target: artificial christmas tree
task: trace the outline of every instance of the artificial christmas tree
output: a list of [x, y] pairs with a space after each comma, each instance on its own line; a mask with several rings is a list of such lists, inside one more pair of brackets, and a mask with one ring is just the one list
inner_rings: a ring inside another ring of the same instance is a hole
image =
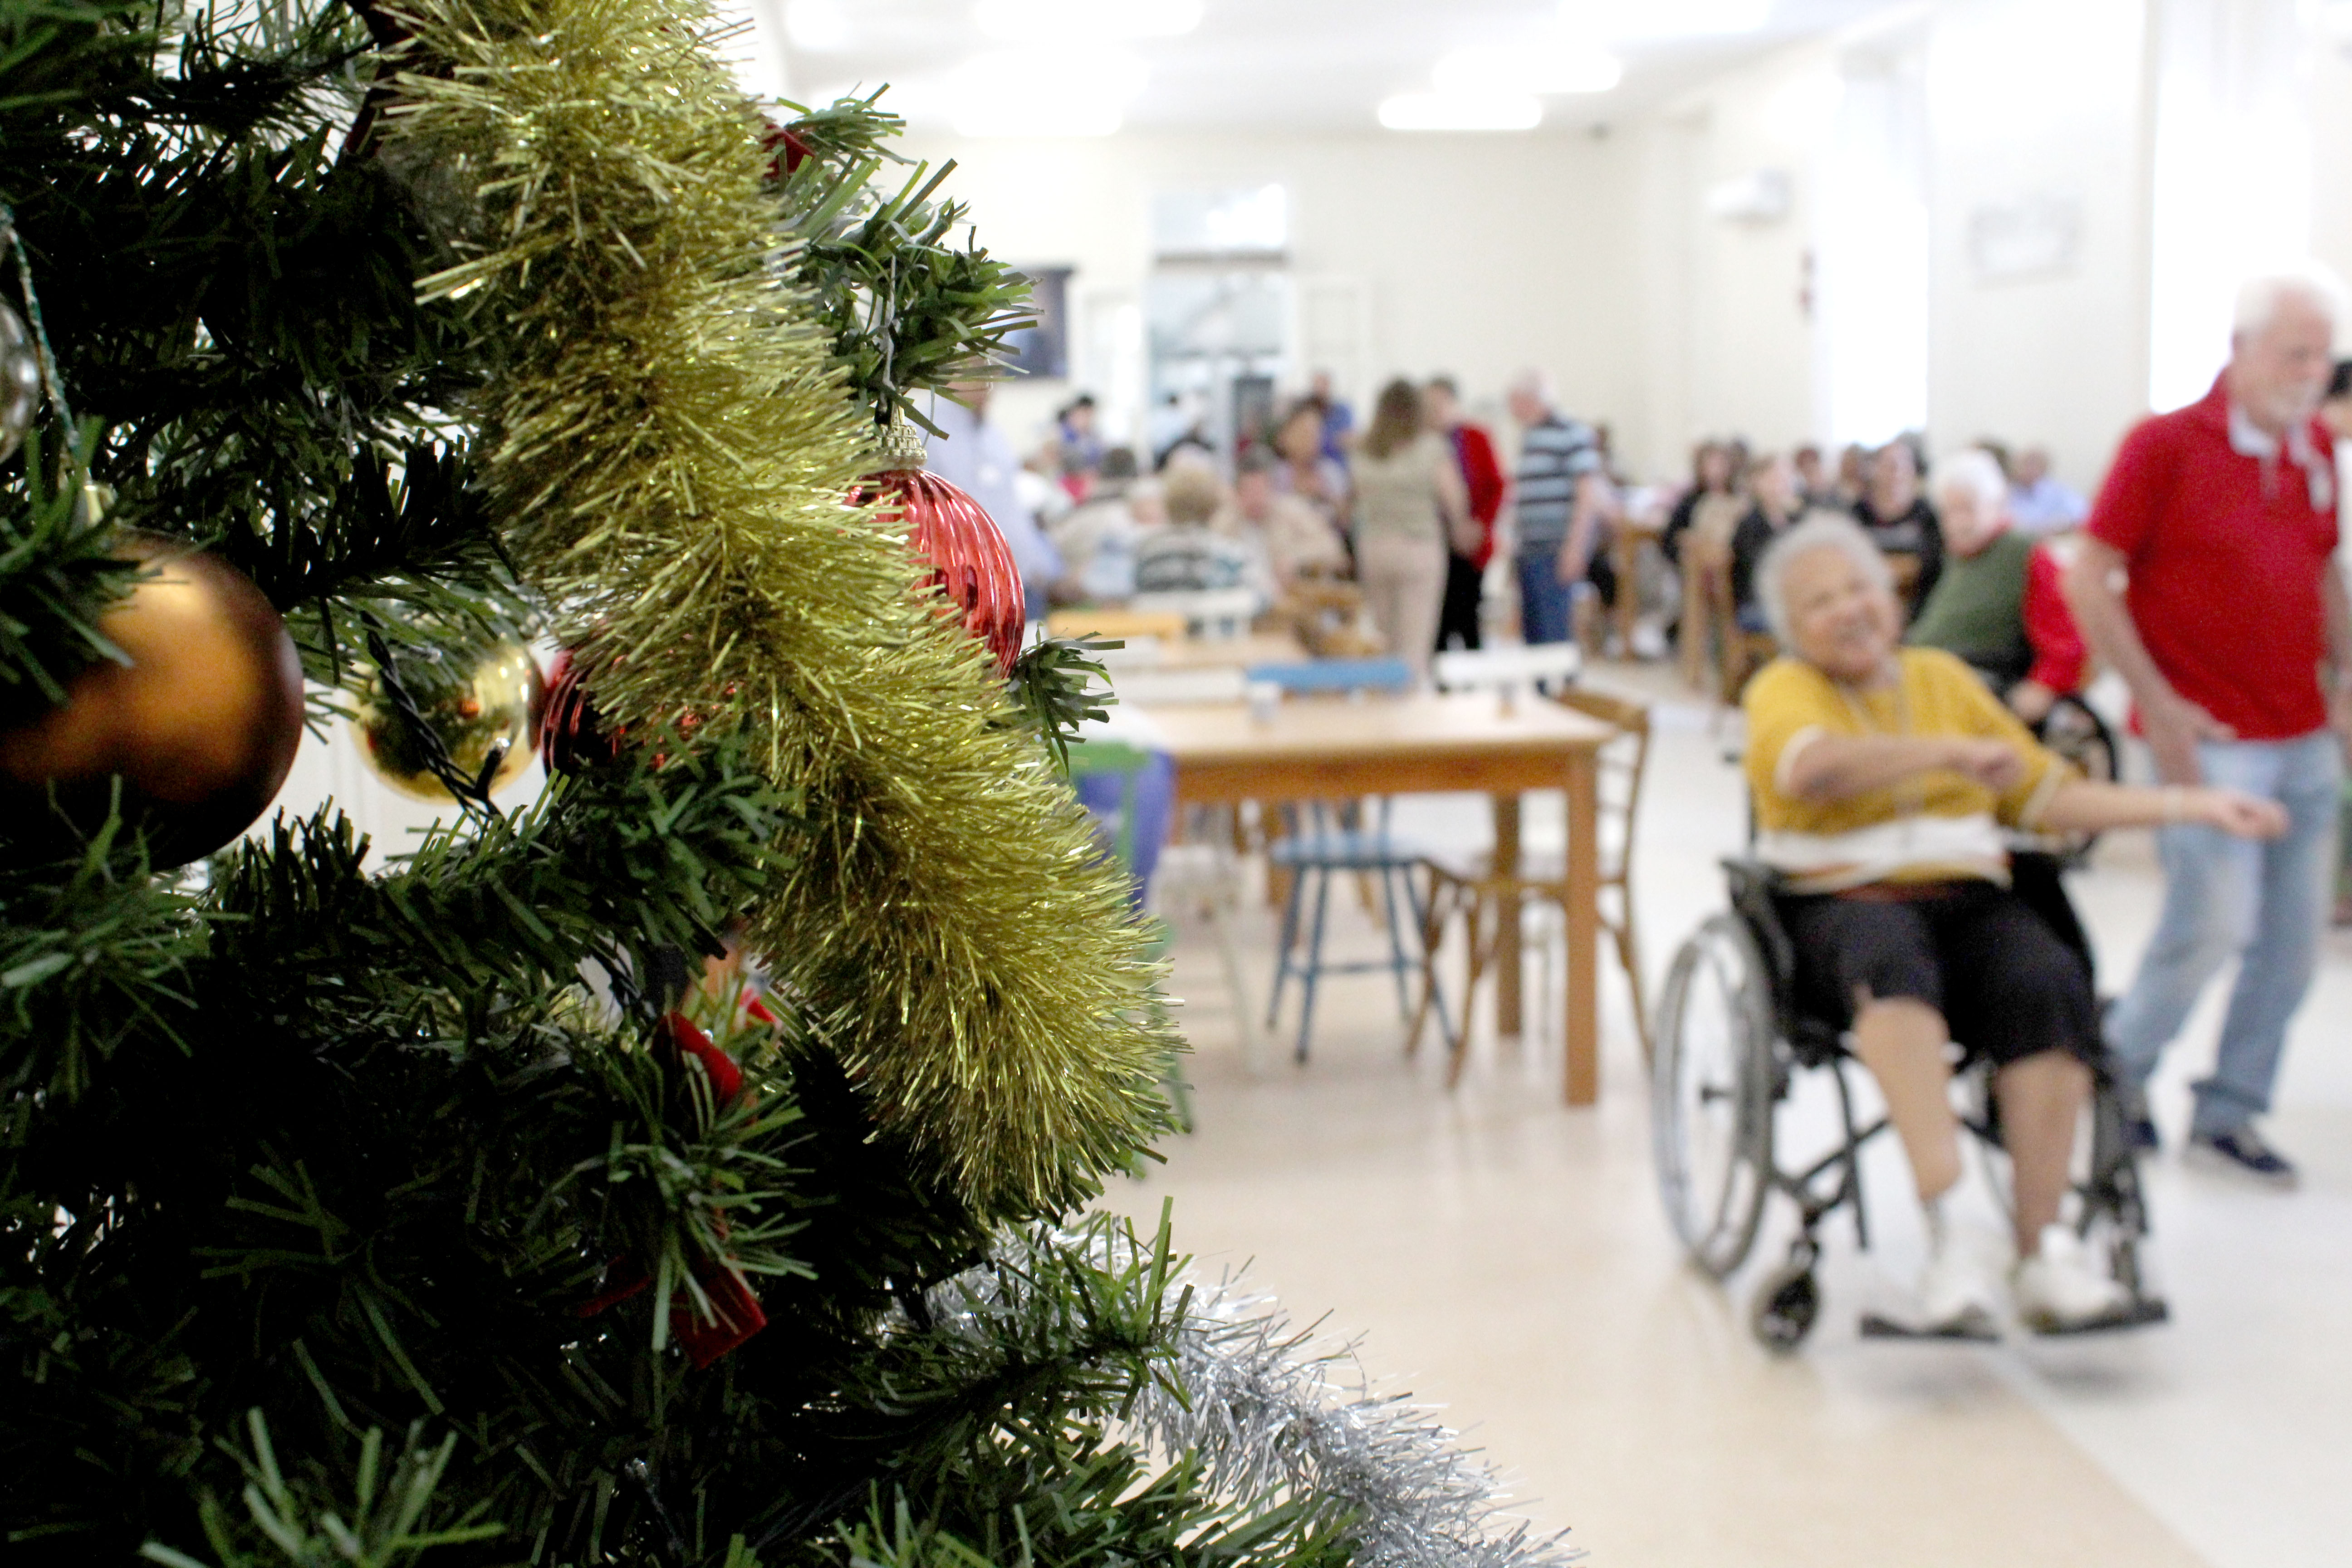
[[[983, 367], [1018, 315], [1019, 281], [952, 230], [934, 174], [883, 185], [892, 121], [869, 99], [769, 123], [716, 64], [717, 26], [696, 0], [305, 0], [186, 8], [169, 0], [4, 0], [0, 19], [0, 172], [43, 398], [0, 482], [0, 733], [43, 724], [114, 646], [107, 616], [141, 584], [127, 529], [203, 546], [284, 619], [320, 719], [357, 703], [460, 808], [414, 851], [387, 861], [330, 806], [173, 875], [156, 868], [173, 826], [126, 793], [92, 822], [55, 794], [1, 820], [0, 1522], [12, 1563], [815, 1564], [1513, 1563], [1546, 1550], [1486, 1530], [1484, 1483], [1404, 1406], [1333, 1394], [1264, 1312], [1190, 1295], [1167, 1249], [1076, 1211], [1167, 1126], [1157, 1084], [1171, 1047], [1126, 895], [1054, 764], [1085, 651], [1045, 645], [1003, 679], [888, 508], [854, 499], [911, 394]], [[530, 808], [508, 815], [489, 796], [504, 752], [457, 748], [430, 724], [429, 667], [543, 633], [568, 649], [552, 710], [561, 774]]]

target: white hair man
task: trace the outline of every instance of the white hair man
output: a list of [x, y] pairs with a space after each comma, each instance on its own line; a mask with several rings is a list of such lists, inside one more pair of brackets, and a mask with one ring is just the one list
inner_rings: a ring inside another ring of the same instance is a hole
[[1944, 535], [1945, 566], [1906, 637], [1914, 646], [1944, 648], [1979, 670], [2018, 716], [2029, 724], [2040, 724], [2058, 697], [2080, 688], [2086, 653], [2063, 595], [2063, 568], [2052, 550], [2013, 526], [2009, 486], [1994, 457], [1974, 447], [1941, 460], [1936, 468], [1930, 491]]
[[1512, 379], [1506, 394], [1509, 411], [1522, 430], [1520, 459], [1514, 484], [1517, 543], [1516, 570], [1520, 587], [1523, 638], [1528, 644], [1565, 642], [1572, 636], [1571, 588], [1591, 574], [1601, 517], [1606, 504], [1606, 483], [1598, 437], [1591, 426], [1559, 414], [1548, 378], [1539, 371], [1527, 369]]
[[[2142, 1088], [2207, 984], [2233, 955], [2241, 960], [2213, 1075], [2197, 1084], [2190, 1154], [2278, 1186], [2293, 1185], [2295, 1169], [2255, 1131], [2252, 1119], [2267, 1111], [2287, 1029], [2313, 976], [2327, 900], [2344, 738], [2352, 732], [2352, 604], [2334, 562], [2337, 525], [2331, 445], [2315, 419], [2347, 310], [2343, 285], [2321, 267], [2307, 265], [2251, 279], [2239, 292], [2230, 360], [2202, 401], [2144, 421], [2125, 437], [2092, 511], [2086, 542], [2068, 578], [2068, 593], [2090, 646], [2130, 684], [2141, 729], [2167, 784], [2233, 785], [2280, 804], [2291, 822], [2284, 837], [2256, 847], [2186, 821], [2166, 827], [2158, 840], [2168, 881], [2165, 909], [2134, 984], [2110, 1015], [2107, 1036], [2123, 1072]], [[2146, 1146], [2157, 1142], [2144, 1100], [2135, 1131]]]

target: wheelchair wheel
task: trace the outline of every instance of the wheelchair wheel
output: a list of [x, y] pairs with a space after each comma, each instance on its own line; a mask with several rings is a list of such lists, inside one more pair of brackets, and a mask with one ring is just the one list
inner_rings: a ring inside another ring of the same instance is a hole
[[2078, 698], [2063, 695], [2057, 698], [2038, 728], [2038, 735], [2044, 745], [2074, 766], [2086, 780], [2108, 784], [2116, 780], [2118, 770], [2117, 747], [2110, 729], [2095, 711]]
[[1680, 949], [1670, 971], [1659, 1008], [1651, 1090], [1654, 1153], [1662, 1197], [1671, 1223], [1696, 1262], [1715, 1279], [1727, 1276], [1746, 1258], [1754, 1242], [1771, 1183], [1773, 1112], [1776, 1100], [1772, 977], [1752, 933], [1738, 916], [1726, 912], [1710, 918]]
[[1750, 1308], [1750, 1331], [1767, 1349], [1784, 1353], [1794, 1352], [1811, 1331], [1819, 1316], [1822, 1298], [1814, 1266], [1817, 1255], [1810, 1243], [1801, 1240], [1783, 1267], [1774, 1272], [1760, 1284]]

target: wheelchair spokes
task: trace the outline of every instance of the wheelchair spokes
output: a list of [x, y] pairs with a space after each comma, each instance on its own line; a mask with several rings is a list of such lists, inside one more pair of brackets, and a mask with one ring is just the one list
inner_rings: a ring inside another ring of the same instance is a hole
[[1710, 920], [1679, 952], [1661, 999], [1652, 1100], [1661, 1195], [1672, 1224], [1696, 1262], [1711, 1275], [1720, 1279], [1740, 1266], [1753, 1244], [1772, 1176], [1773, 1020], [1758, 998], [1768, 994], [1769, 977], [1746, 924], [1731, 914]]

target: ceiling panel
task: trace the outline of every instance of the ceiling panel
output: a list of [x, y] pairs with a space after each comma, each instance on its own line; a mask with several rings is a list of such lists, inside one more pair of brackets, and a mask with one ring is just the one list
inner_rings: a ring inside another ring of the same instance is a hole
[[[1548, 0], [742, 0], [760, 29], [758, 74], [782, 77], [757, 86], [819, 100], [856, 85], [893, 84], [887, 102], [920, 127], [946, 127], [975, 99], [1008, 110], [1050, 107], [1073, 95], [1116, 99], [1118, 123], [1139, 130], [1224, 129], [1364, 130], [1375, 127], [1377, 105], [1389, 95], [1430, 89], [1433, 65], [1451, 50], [1498, 49], [1505, 63], [1546, 46], [1573, 26], [1579, 37], [1615, 32], [1605, 47], [1625, 65], [1621, 85], [1604, 93], [1542, 96], [1545, 126], [1580, 129], [1616, 121], [1674, 96], [1727, 66], [1890, 8], [1885, 0], [1585, 0], [1564, 6]], [[1762, 13], [1764, 26], [1739, 34], [1666, 38], [1625, 38], [1628, 26], [1728, 7]], [[1198, 24], [1177, 37], [1109, 37], [1120, 20], [1167, 15], [1197, 8]], [[1035, 35], [1013, 39], [982, 31], [983, 5], [1045, 17]]]

